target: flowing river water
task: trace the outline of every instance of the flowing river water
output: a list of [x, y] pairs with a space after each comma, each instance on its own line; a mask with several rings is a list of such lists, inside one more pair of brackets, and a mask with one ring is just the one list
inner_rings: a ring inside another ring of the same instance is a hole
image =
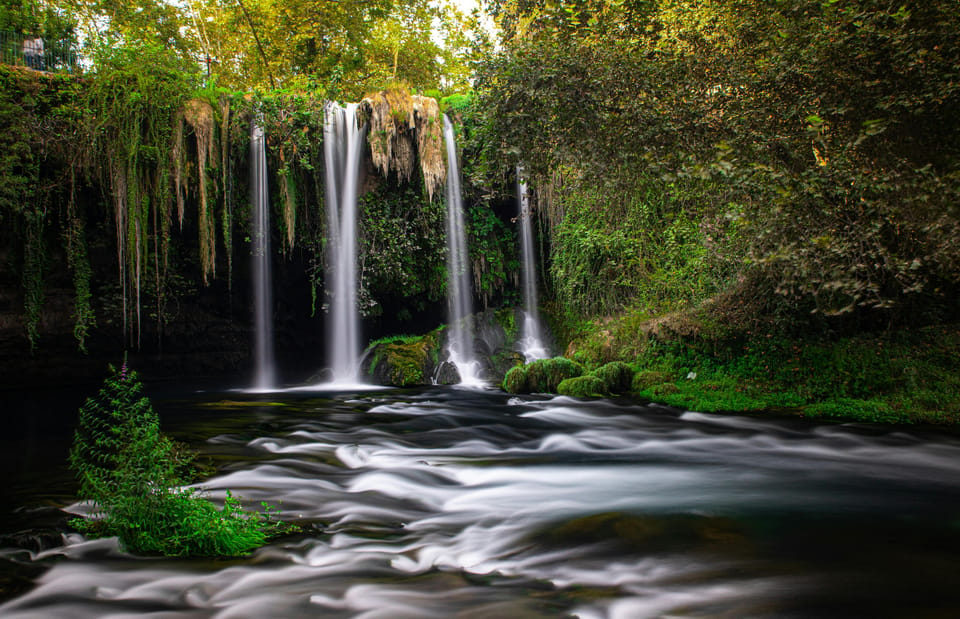
[[950, 433], [700, 414], [628, 402], [508, 395], [495, 390], [438, 388], [347, 393], [291, 392], [270, 395], [215, 391], [152, 394], [165, 430], [211, 458], [218, 472], [202, 484], [217, 501], [228, 488], [250, 508], [265, 501], [303, 528], [242, 559], [223, 560], [140, 557], [124, 553], [113, 539], [87, 540], [70, 531], [67, 521], [73, 487], [64, 465], [70, 432], [51, 433], [50, 427], [20, 428], [31, 440], [2, 439], [6, 505], [0, 517], [1, 617], [427, 617], [500, 618], [523, 617], [960, 617], [960, 442]]

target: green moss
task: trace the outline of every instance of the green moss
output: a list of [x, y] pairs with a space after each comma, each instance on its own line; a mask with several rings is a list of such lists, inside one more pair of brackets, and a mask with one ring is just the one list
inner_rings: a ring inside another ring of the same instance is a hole
[[392, 336], [375, 341], [368, 346], [368, 350], [372, 349], [369, 374], [386, 384], [401, 387], [407, 387], [429, 383], [429, 369], [433, 367], [436, 353], [437, 343], [435, 333], [423, 336]]
[[583, 366], [565, 357], [556, 357], [551, 359], [540, 359], [532, 362], [526, 366], [527, 387], [531, 393], [555, 393], [560, 383], [565, 379], [577, 377], [583, 375]]
[[567, 379], [578, 377], [584, 373], [581, 365], [562, 356], [550, 359], [540, 359], [523, 366], [517, 366], [509, 370], [504, 377], [503, 386], [504, 390], [510, 393], [556, 393], [560, 383]]
[[527, 367], [522, 365], [511, 368], [504, 377], [502, 386], [505, 391], [515, 394], [524, 393], [528, 393], [529, 389], [527, 381]]
[[679, 387], [674, 383], [669, 382], [657, 385], [650, 390], [655, 397], [661, 397], [676, 394], [680, 392]]
[[590, 375], [576, 377], [563, 380], [558, 386], [557, 391], [560, 395], [576, 397], [602, 397], [610, 394], [609, 388], [606, 382], [600, 378]]
[[671, 381], [673, 376], [668, 372], [653, 370], [644, 370], [638, 372], [633, 375], [631, 383], [631, 390], [634, 392], [643, 392], [654, 386]]
[[843, 419], [853, 417], [867, 421], [894, 423], [908, 420], [884, 402], [876, 399], [839, 398], [817, 403], [804, 407], [803, 414], [808, 417], [819, 417]]
[[599, 379], [604, 383], [606, 391], [612, 393], [625, 393], [630, 390], [633, 377], [633, 371], [627, 363], [620, 361], [615, 361], [604, 365], [592, 372], [591, 375]]

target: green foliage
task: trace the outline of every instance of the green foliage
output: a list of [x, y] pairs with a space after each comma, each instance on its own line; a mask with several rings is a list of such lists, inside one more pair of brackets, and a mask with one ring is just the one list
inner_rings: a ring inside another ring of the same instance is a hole
[[606, 364], [590, 372], [590, 375], [599, 379], [604, 383], [606, 392], [615, 393], [625, 393], [631, 389], [634, 372], [629, 365], [621, 361], [615, 361]]
[[503, 380], [502, 387], [506, 392], [516, 394], [532, 392], [528, 386], [526, 367], [522, 365], [518, 365], [509, 369], [506, 373]]
[[395, 307], [407, 303], [415, 308], [442, 298], [446, 275], [443, 262], [445, 237], [435, 232], [444, 229], [445, 206], [439, 201], [429, 202], [415, 183], [401, 185], [391, 178], [363, 196], [360, 202], [360, 225], [359, 255], [364, 256], [360, 265], [361, 287], [358, 298], [361, 311], [366, 317], [383, 315], [385, 304]]
[[320, 99], [354, 100], [392, 79], [404, 79], [419, 89], [443, 87], [453, 92], [468, 88], [469, 64], [489, 42], [476, 17], [463, 14], [452, 5], [420, 0], [393, 2], [386, 0], [266, 0], [223, 3], [218, 0], [195, 0], [186, 4], [159, 0], [66, 0], [64, 9], [80, 13], [95, 31], [86, 33], [87, 40], [121, 41], [134, 45], [147, 41], [163, 42], [179, 57], [204, 64], [212, 77], [226, 87], [243, 90], [314, 90]]
[[472, 90], [465, 93], [459, 93], [443, 97], [437, 97], [442, 112], [457, 115], [467, 110], [474, 103], [474, 94]]
[[80, 410], [78, 424], [69, 458], [71, 467], [79, 481], [78, 497], [93, 502], [97, 509], [92, 520], [77, 519], [73, 522], [82, 532], [97, 536], [118, 536], [124, 547], [133, 552], [174, 555], [229, 556], [245, 555], [282, 529], [282, 523], [269, 521], [264, 515], [243, 512], [238, 501], [228, 493], [223, 509], [219, 510], [196, 490], [180, 488], [191, 470], [193, 455], [159, 431], [159, 420], [136, 375], [124, 365], [119, 371], [113, 370], [96, 397], [88, 398]]
[[668, 372], [656, 370], [644, 370], [635, 373], [632, 378], [631, 383], [631, 391], [637, 393], [646, 391], [658, 385], [672, 381], [672, 375]]
[[502, 297], [508, 285], [508, 273], [516, 273], [520, 268], [517, 256], [515, 227], [508, 226], [484, 203], [470, 205], [466, 210], [467, 219], [466, 226], [469, 237], [469, 251], [473, 274], [472, 279], [475, 292], [481, 299], [486, 308]]
[[557, 393], [561, 395], [576, 397], [602, 397], [610, 394], [610, 390], [608, 384], [601, 378], [591, 375], [588, 375], [565, 379], [558, 384], [557, 389]]
[[[601, 356], [629, 351], [631, 365], [637, 368], [629, 389], [636, 396], [698, 411], [780, 411], [809, 416], [883, 422], [950, 423], [960, 422], [960, 332], [954, 324], [848, 337], [809, 336], [789, 336], [751, 327], [736, 328], [703, 320], [709, 313], [696, 314], [689, 312], [648, 321], [638, 330], [644, 334], [638, 347], [633, 331], [611, 321], [585, 329], [570, 347], [602, 352]], [[627, 343], [616, 341], [620, 336], [633, 340]]]
[[[864, 325], [923, 324], [956, 315], [954, 299], [960, 283], [957, 207], [960, 175], [956, 111], [960, 105], [960, 51], [942, 44], [960, 24], [960, 14], [951, 0], [891, 5], [869, 0], [849, 2], [709, 2], [598, 3], [492, 3], [507, 36], [503, 51], [482, 66], [478, 84], [476, 140], [481, 150], [476, 168], [492, 184], [503, 180], [520, 159], [543, 192], [541, 205], [551, 225], [552, 278], [561, 302], [580, 316], [619, 312], [631, 306], [661, 312], [701, 303], [719, 292], [733, 293], [756, 314], [853, 330]], [[637, 216], [646, 208], [661, 215], [643, 224]], [[609, 297], [600, 288], [610, 281]]]
[[556, 357], [551, 359], [539, 359], [525, 365], [512, 368], [506, 373], [503, 383], [504, 389], [511, 393], [555, 393], [559, 384], [566, 379], [578, 377], [584, 373], [581, 365], [564, 357]]
[[430, 372], [436, 366], [439, 349], [437, 333], [433, 332], [424, 336], [415, 336], [405, 335], [385, 337], [374, 341], [369, 344], [364, 356], [370, 355], [368, 374], [376, 378], [380, 383], [400, 387], [405, 387], [429, 384], [432, 377]]
[[[117, 241], [118, 278], [125, 310], [123, 317], [125, 335], [137, 334], [135, 341], [139, 344], [140, 322], [140, 305], [146, 266], [151, 264], [162, 290], [162, 277], [167, 263], [169, 234], [174, 196], [171, 191], [171, 180], [176, 177], [174, 152], [176, 144], [173, 120], [177, 118], [193, 86], [192, 77], [178, 58], [165, 46], [155, 43], [138, 46], [101, 47], [95, 59], [96, 72], [84, 90], [83, 144], [77, 145], [82, 161], [87, 162], [87, 173], [109, 190], [113, 203]], [[201, 240], [208, 228], [200, 223]], [[158, 303], [163, 292], [158, 290]]]
[[[73, 176], [69, 168], [71, 142], [74, 138], [76, 112], [70, 109], [79, 87], [74, 79], [56, 75], [44, 75], [0, 65], [0, 179], [0, 221], [5, 222], [11, 248], [22, 248], [22, 261], [19, 265], [24, 297], [24, 319], [26, 334], [32, 350], [36, 349], [40, 333], [39, 329], [45, 292], [44, 281], [49, 268], [50, 231], [58, 224], [57, 207], [64, 203], [72, 205]], [[76, 335], [82, 348], [87, 327], [94, 322], [88, 294], [89, 270], [84, 247], [67, 242], [67, 256], [75, 275]], [[66, 218], [69, 226], [76, 214], [71, 211]]]

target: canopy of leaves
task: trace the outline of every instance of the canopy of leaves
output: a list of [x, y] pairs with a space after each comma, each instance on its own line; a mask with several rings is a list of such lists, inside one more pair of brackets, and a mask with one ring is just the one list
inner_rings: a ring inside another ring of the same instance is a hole
[[[957, 118], [960, 111], [960, 49], [949, 44], [960, 24], [960, 5], [948, 0], [910, 1], [893, 5], [880, 1], [783, 0], [773, 3], [751, 0], [648, 0], [539, 2], [512, 0], [491, 3], [506, 36], [503, 50], [484, 65], [478, 84], [485, 123], [476, 136], [485, 150], [479, 171], [489, 179], [506, 178], [519, 160], [539, 179], [541, 206], [553, 224], [556, 276], [568, 276], [572, 252], [556, 234], [570, 227], [561, 223], [574, 212], [600, 233], [622, 227], [659, 184], [661, 193], [684, 196], [669, 205], [661, 224], [652, 223], [655, 237], [681, 217], [701, 224], [689, 240], [709, 250], [702, 259], [719, 268], [731, 256], [740, 267], [723, 275], [726, 290], [738, 289], [739, 299], [794, 316], [831, 315], [885, 320], [934, 320], [949, 308], [960, 281], [957, 210], [960, 187], [960, 153]], [[601, 279], [603, 271], [643, 274], [641, 262], [628, 257], [640, 253], [663, 255], [666, 245], [629, 232], [633, 253], [618, 248], [575, 280]], [[727, 247], [732, 241], [736, 253], [725, 258], [709, 247]]]
[[217, 80], [218, 85], [236, 89], [317, 88], [332, 99], [359, 100], [365, 92], [381, 88], [392, 80], [402, 80], [421, 90], [441, 87], [452, 92], [468, 88], [469, 64], [488, 43], [476, 16], [463, 14], [452, 3], [418, 0], [192, 0], [171, 3], [164, 0], [68, 0], [67, 7], [81, 22], [86, 39], [99, 47], [146, 43], [163, 44]]

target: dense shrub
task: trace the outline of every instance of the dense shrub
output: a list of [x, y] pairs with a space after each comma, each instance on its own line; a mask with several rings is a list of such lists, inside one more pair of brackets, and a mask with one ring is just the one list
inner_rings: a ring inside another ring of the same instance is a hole
[[504, 377], [503, 384], [503, 389], [509, 393], [528, 393], [529, 391], [527, 380], [526, 366], [519, 365], [508, 370]]
[[133, 552], [174, 555], [229, 556], [246, 555], [284, 527], [257, 513], [243, 512], [237, 499], [228, 492], [222, 511], [196, 490], [182, 488], [194, 456], [159, 431], [159, 420], [136, 375], [124, 366], [107, 378], [98, 395], [88, 399], [80, 409], [79, 422], [69, 460], [79, 482], [79, 498], [94, 503], [95, 511], [91, 520], [76, 519], [72, 522], [80, 531], [96, 537], [117, 536], [124, 547]]
[[636, 392], [640, 392], [648, 389], [656, 385], [666, 383], [672, 380], [672, 375], [668, 372], [653, 370], [645, 370], [635, 373], [631, 382], [631, 391]]
[[604, 365], [592, 372], [591, 375], [598, 378], [605, 384], [606, 390], [612, 393], [624, 393], [630, 390], [633, 377], [633, 371], [627, 363], [619, 361], [615, 361]]
[[583, 375], [583, 367], [575, 362], [564, 357], [556, 357], [551, 359], [542, 359], [536, 360], [527, 365], [527, 385], [530, 392], [549, 393], [555, 393], [559, 385], [563, 380]]
[[559, 385], [565, 379], [577, 377], [583, 375], [583, 367], [579, 364], [562, 356], [550, 359], [540, 359], [523, 366], [517, 366], [508, 371], [503, 382], [504, 389], [511, 393], [556, 393]]
[[597, 397], [609, 395], [610, 391], [606, 382], [598, 377], [591, 375], [576, 377], [563, 380], [558, 386], [557, 391], [560, 395], [576, 397]]

